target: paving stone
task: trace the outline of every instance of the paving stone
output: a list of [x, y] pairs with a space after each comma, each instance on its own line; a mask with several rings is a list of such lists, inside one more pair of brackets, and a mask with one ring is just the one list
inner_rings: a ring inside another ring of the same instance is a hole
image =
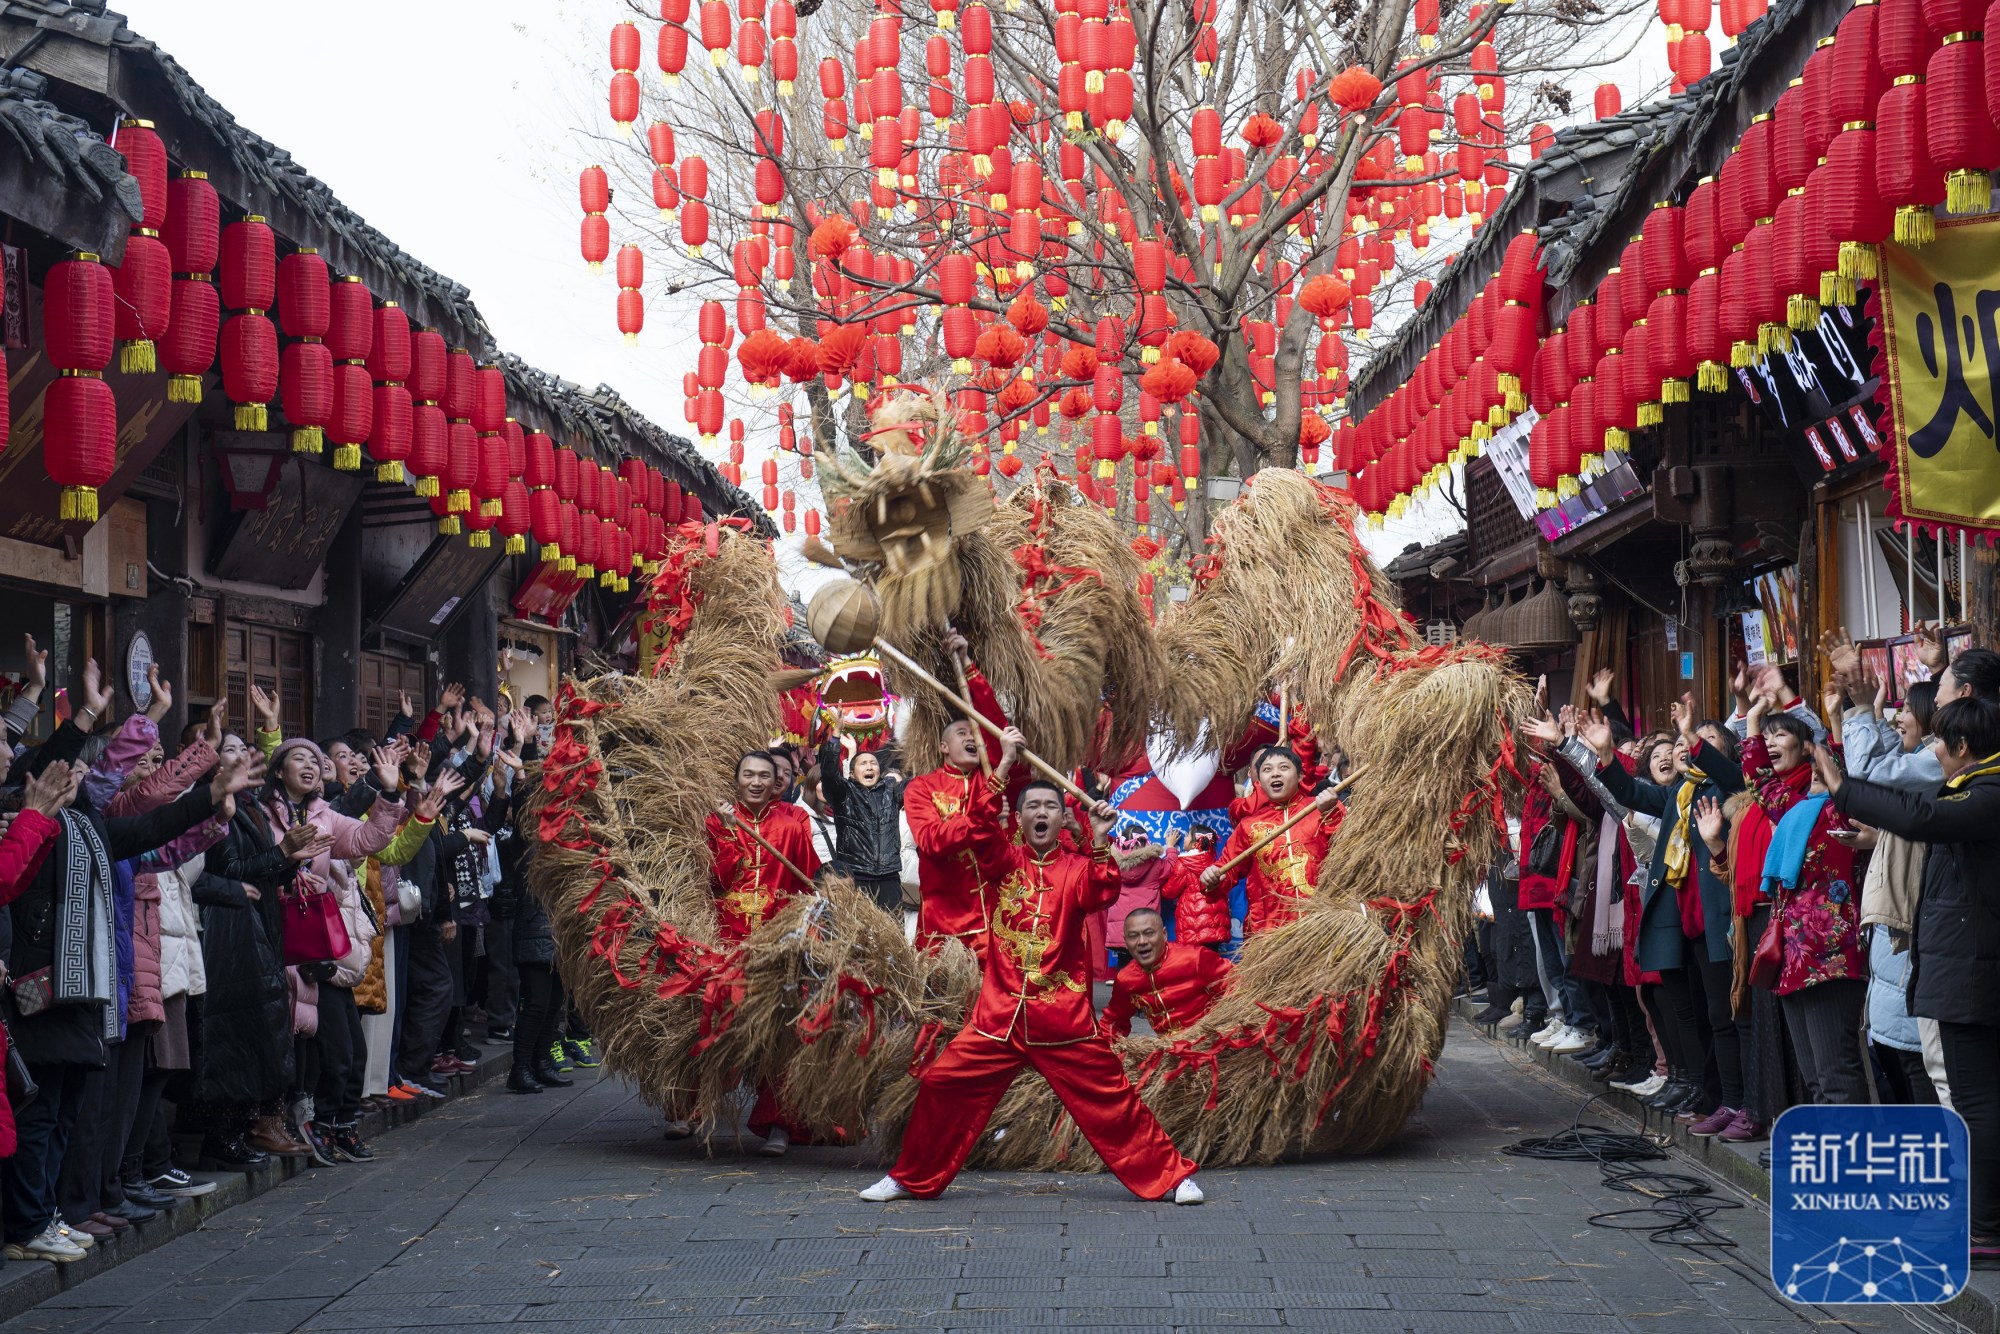
[[[1396, 1143], [1378, 1155], [1205, 1172], [1210, 1203], [1195, 1211], [1135, 1201], [1108, 1176], [969, 1173], [941, 1200], [868, 1208], [852, 1195], [882, 1170], [858, 1151], [812, 1149], [769, 1163], [722, 1139], [709, 1146], [668, 1145], [628, 1087], [606, 1077], [542, 1098], [531, 1116], [517, 1100], [479, 1095], [399, 1131], [384, 1171], [304, 1173], [144, 1256], [74, 1285], [4, 1326], [0, 1333], [321, 1334], [419, 1328], [635, 1334], [785, 1330], [1211, 1330], [1236, 1327], [1450, 1334], [1809, 1329], [1832, 1313], [1785, 1307], [1764, 1285], [1638, 1235], [1590, 1228], [1588, 1215], [1632, 1202], [1605, 1188], [1592, 1165], [1507, 1159], [1503, 1145], [1572, 1123], [1576, 1100], [1498, 1049], [1455, 1029], [1426, 1102]], [[1748, 1272], [1761, 1262], [1767, 1215], [1753, 1207], [1716, 1220], [1743, 1243], [1734, 1261]], [[1909, 1327], [1896, 1313], [1869, 1312], [1872, 1329]]]

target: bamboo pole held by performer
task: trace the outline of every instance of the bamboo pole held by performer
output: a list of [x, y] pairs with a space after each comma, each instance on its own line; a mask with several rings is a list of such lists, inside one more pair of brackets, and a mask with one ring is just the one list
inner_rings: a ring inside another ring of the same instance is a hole
[[[1308, 814], [1323, 813], [1316, 801], [1301, 810], [1228, 861], [1215, 868], [1226, 879], [1233, 870], [1301, 822]], [[1357, 768], [1329, 790], [1336, 794], [1344, 790], [1366, 771], [1361, 768]]]
[[[1003, 729], [988, 719], [966, 698], [953, 690], [893, 645], [878, 637], [873, 642], [878, 650], [917, 676], [937, 692], [942, 698], [965, 714], [968, 720], [997, 738], [1003, 736]], [[1017, 753], [1061, 790], [1088, 806], [1094, 806], [1099, 799], [1091, 796], [1059, 770], [1031, 750], [1024, 747]]]
[[[964, 658], [955, 652], [952, 654], [960, 696], [970, 705], [970, 693]], [[980, 766], [983, 774], [989, 776], [992, 772], [992, 761], [983, 742], [978, 748]], [[980, 717], [980, 721], [985, 721], [976, 708], [968, 711], [974, 716]]]

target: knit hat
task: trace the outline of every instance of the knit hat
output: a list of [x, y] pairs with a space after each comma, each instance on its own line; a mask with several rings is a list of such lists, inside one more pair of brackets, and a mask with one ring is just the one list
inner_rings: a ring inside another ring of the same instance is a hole
[[313, 741], [304, 737], [294, 737], [283, 740], [269, 757], [268, 770], [274, 775], [281, 767], [287, 755], [296, 750], [304, 750], [311, 754], [319, 766], [323, 774], [330, 771], [329, 762], [320, 747]]

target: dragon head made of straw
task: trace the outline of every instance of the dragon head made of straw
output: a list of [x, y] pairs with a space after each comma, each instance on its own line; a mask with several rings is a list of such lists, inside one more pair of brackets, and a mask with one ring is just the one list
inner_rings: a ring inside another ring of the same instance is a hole
[[962, 582], [956, 559], [955, 542], [991, 521], [996, 509], [988, 484], [965, 467], [973, 441], [959, 429], [956, 414], [941, 391], [925, 395], [912, 391], [887, 396], [871, 413], [871, 430], [865, 438], [876, 458], [840, 455], [822, 473], [823, 487], [837, 502], [831, 531], [841, 559], [878, 568], [873, 582], [882, 601], [884, 629], [893, 639], [919, 626], [941, 624], [958, 610]]

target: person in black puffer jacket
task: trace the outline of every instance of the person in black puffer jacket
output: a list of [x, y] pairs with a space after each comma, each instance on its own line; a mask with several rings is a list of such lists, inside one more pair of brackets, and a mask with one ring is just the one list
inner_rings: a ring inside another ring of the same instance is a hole
[[904, 780], [884, 776], [879, 756], [866, 750], [857, 752], [843, 775], [839, 739], [828, 739], [818, 750], [818, 769], [822, 791], [835, 819], [835, 868], [852, 876], [857, 886], [898, 919], [903, 911], [901, 818]]

